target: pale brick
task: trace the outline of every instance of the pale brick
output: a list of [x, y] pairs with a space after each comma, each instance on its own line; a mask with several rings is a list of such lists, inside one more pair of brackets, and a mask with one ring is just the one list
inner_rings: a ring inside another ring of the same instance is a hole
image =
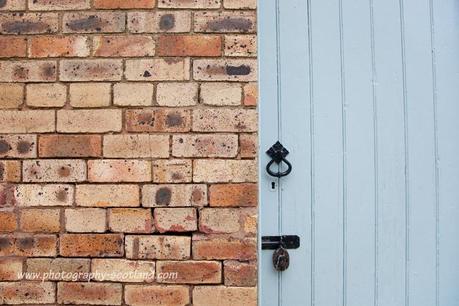
[[244, 233], [248, 234], [246, 235], [248, 236], [252, 236], [256, 235], [257, 231], [258, 221], [258, 217], [256, 213], [250, 214], [246, 213], [243, 217], [243, 221], [242, 219]]
[[7, 304], [55, 304], [55, 284], [50, 282], [0, 282], [0, 304], [4, 305]]
[[21, 179], [21, 162], [19, 161], [11, 161], [7, 160], [3, 161], [0, 160], [0, 182], [19, 182]]
[[61, 107], [65, 105], [67, 97], [67, 89], [65, 85], [55, 83], [53, 84], [31, 84], [27, 85], [26, 90], [27, 93], [26, 98], [26, 105], [33, 107]]
[[156, 229], [161, 233], [170, 232], [188, 232], [197, 230], [197, 213], [195, 208], [154, 208], [154, 220]]
[[96, 33], [100, 32], [109, 33], [114, 32], [112, 33], [124, 32], [126, 19], [125, 14], [121, 12], [81, 12], [65, 13], [63, 16], [63, 33]]
[[85, 181], [87, 176], [86, 169], [86, 162], [82, 160], [65, 160], [61, 159], [57, 160], [27, 160], [23, 162], [23, 182], [80, 182]]
[[123, 208], [115, 208], [109, 210], [108, 214], [109, 222], [109, 228], [111, 232], [134, 233], [150, 233], [154, 230], [153, 223], [152, 213], [150, 209]]
[[253, 287], [257, 286], [257, 264], [253, 263], [241, 262], [228, 260], [224, 262], [224, 284], [227, 286]]
[[21, 84], [13, 84], [5, 83], [0, 85], [0, 109], [14, 109], [19, 107], [23, 103], [24, 95], [24, 86]]
[[160, 35], [156, 43], [158, 44], [157, 51], [157, 56], [182, 56], [205, 57], [210, 57], [221, 56], [222, 52], [222, 40], [220, 36], [214, 35], [199, 35], [195, 34], [189, 35], [182, 34], [180, 35]]
[[74, 84], [70, 84], [70, 103], [72, 107], [77, 108], [93, 108], [109, 106], [111, 99], [111, 85], [108, 83], [78, 83]]
[[104, 138], [104, 157], [121, 158], [165, 158], [169, 157], [169, 136], [165, 135], [155, 135], [139, 134], [135, 135], [131, 134], [125, 135], [106, 135]]
[[0, 13], [0, 33], [5, 34], [32, 34], [53, 33], [57, 32], [58, 28], [58, 14], [54, 13], [26, 13], [14, 14]]
[[160, 236], [146, 235], [144, 236], [140, 235], [132, 236], [128, 235], [125, 239], [126, 258], [135, 259], [157, 259], [180, 260], [190, 259], [191, 238], [184, 236]]
[[191, 111], [182, 109], [155, 108], [153, 109], [129, 110], [126, 111], [126, 127], [129, 132], [187, 132], [191, 130]]
[[[157, 281], [160, 283], [191, 284], [216, 284], [221, 283], [222, 275], [222, 266], [220, 262], [214, 261], [157, 261], [157, 270], [158, 276]], [[177, 278], [159, 278], [159, 275], [174, 275], [171, 273], [177, 273]]]
[[258, 103], [258, 87], [257, 83], [249, 83], [244, 86], [244, 97], [243, 99], [244, 105], [249, 106], [256, 106]]
[[121, 60], [113, 59], [104, 59], [90, 60], [84, 59], [86, 60], [62, 60], [60, 70], [60, 80], [63, 81], [79, 82], [92, 81], [120, 81], [123, 73], [123, 65]]
[[39, 138], [39, 157], [98, 157], [102, 155], [102, 137], [98, 135], [41, 135]]
[[38, 232], [51, 233], [55, 233], [60, 231], [60, 209], [24, 209], [20, 211], [20, 229], [25, 232], [29, 232], [33, 233]]
[[257, 81], [257, 59], [198, 59], [193, 61], [193, 79], [205, 81], [225, 81], [244, 82]]
[[253, 109], [197, 109], [193, 111], [193, 131], [212, 132], [253, 132], [257, 130], [257, 111]]
[[183, 183], [192, 181], [192, 165], [191, 160], [157, 160], [153, 162], [153, 181], [157, 183]]
[[153, 98], [153, 90], [154, 92], [153, 84], [147, 83], [119, 83], [114, 85], [114, 105], [121, 106], [151, 106]]
[[190, 297], [189, 288], [184, 286], [162, 286], [154, 285], [150, 286], [134, 285], [127, 285], [125, 288], [125, 298], [127, 305], [134, 306], [147, 306], [156, 305], [179, 306], [190, 305]]
[[240, 146], [240, 154], [242, 158], [253, 158], [257, 156], [258, 138], [257, 134], [240, 134], [240, 140], [239, 138]]
[[27, 55], [27, 39], [23, 37], [5, 36], [0, 36], [0, 58], [21, 57], [26, 57]]
[[108, 109], [102, 110], [59, 110], [57, 113], [57, 131], [64, 133], [94, 133], [117, 132], [121, 131], [122, 125], [122, 115], [121, 110]]
[[92, 184], [90, 185], [77, 185], [76, 190], [76, 205], [90, 207], [131, 207], [140, 206], [140, 202], [139, 187], [136, 185], [96, 185]]
[[220, 8], [221, 4], [221, 0], [160, 0], [158, 3], [158, 7], [161, 8], [182, 8], [201, 9], [205, 9]]
[[174, 135], [172, 142], [172, 155], [175, 157], [235, 157], [238, 152], [238, 137], [234, 134], [197, 134], [187, 135]]
[[234, 233], [240, 231], [240, 209], [222, 208], [214, 209], [216, 208], [205, 208], [200, 210], [199, 219], [199, 231], [210, 234], [215, 233]]
[[0, 111], [0, 122], [3, 122], [0, 126], [0, 133], [38, 133], [51, 132], [55, 131], [55, 112], [51, 110], [35, 110], [27, 111]]
[[4, 4], [0, 7], [0, 11], [16, 11], [25, 10], [26, 6], [26, 0], [6, 0], [1, 3]]
[[225, 259], [246, 260], [253, 260], [257, 258], [257, 242], [256, 238], [246, 238], [242, 239], [221, 237], [211, 237], [199, 234], [200, 235], [193, 235], [192, 249], [193, 255], [193, 259], [223, 260]]
[[147, 261], [130, 260], [120, 259], [92, 259], [92, 273], [95, 273], [95, 281], [102, 281], [125, 282], [132, 283], [150, 283], [154, 281], [155, 277], [155, 262]]
[[62, 234], [60, 237], [60, 255], [66, 257], [122, 257], [124, 253], [123, 242], [123, 236], [119, 234]]
[[46, 11], [47, 10], [73, 10], [90, 9], [90, 0], [58, 0], [60, 1], [52, 0], [28, 0], [30, 10]]
[[175, 207], [198, 206], [203, 206], [207, 205], [207, 186], [203, 184], [198, 185], [194, 184], [187, 184], [183, 185], [173, 184], [165, 185], [167, 184], [162, 184], [158, 185], [144, 185], [142, 189], [142, 206], [147, 207]]
[[0, 210], [0, 232], [8, 233], [12, 233], [13, 232], [17, 229], [17, 225], [16, 214], [11, 208], [11, 210], [7, 210], [3, 209], [4, 210]]
[[140, 9], [144, 8], [145, 9], [150, 9], [154, 7], [155, 7], [156, 1], [157, 0], [95, 0], [94, 2], [94, 6], [95, 8], [104, 9], [133, 9], [135, 8]]
[[196, 286], [193, 290], [193, 305], [196, 306], [215, 306], [213, 305], [226, 306], [240, 305], [249, 306], [257, 306], [257, 292], [256, 288], [240, 287], [211, 286]]
[[94, 56], [107, 57], [147, 57], [155, 55], [155, 43], [152, 37], [150, 36], [132, 35], [134, 36], [100, 36], [94, 37], [93, 42], [94, 49], [93, 54]]
[[51, 82], [56, 81], [57, 75], [57, 67], [56, 62], [52, 61], [18, 61], [11, 60], [7, 61], [0, 61], [0, 82]]
[[156, 11], [152, 12], [132, 12], [128, 13], [128, 28], [131, 33], [156, 33], [161, 32], [180, 33], [189, 32], [191, 29], [191, 13], [187, 11]]
[[158, 58], [156, 59], [146, 59], [126, 60], [125, 76], [127, 80], [134, 81], [175, 81], [190, 80], [190, 60], [187, 58]]
[[[18, 258], [0, 258], [0, 281], [12, 281], [21, 280], [20, 276], [23, 271], [23, 263], [22, 259]], [[0, 300], [1, 302], [1, 297]]]
[[242, 93], [242, 89], [240, 84], [228, 83], [205, 83], [201, 85], [200, 100], [203, 104], [219, 106], [226, 105], [241, 105]]
[[224, 8], [229, 9], [256, 9], [257, 5], [257, 0], [223, 0], [223, 4]]
[[33, 158], [37, 156], [36, 150], [37, 138], [35, 135], [17, 135], [12, 134], [8, 135], [0, 136], [0, 158]]
[[86, 57], [90, 55], [89, 38], [82, 36], [37, 36], [29, 39], [29, 53], [30, 57], [37, 58], [64, 57]]
[[78, 233], [91, 232], [101, 233], [105, 232], [106, 228], [106, 213], [105, 209], [99, 208], [85, 208], [81, 209], [65, 209], [65, 228], [67, 232], [74, 232]]
[[88, 276], [84, 274], [90, 273], [90, 260], [88, 259], [50, 258], [32, 258], [27, 260], [27, 272], [35, 274], [39, 276], [40, 280], [65, 281], [79, 281], [88, 280]]
[[241, 57], [256, 57], [257, 53], [257, 35], [226, 35], [225, 38], [224, 52], [226, 56]]
[[0, 245], [2, 245], [2, 248], [0, 248], [0, 257], [14, 256], [25, 257], [55, 257], [57, 254], [56, 250], [57, 244], [57, 237], [54, 235], [32, 234], [18, 234], [14, 235], [0, 235]]
[[84, 282], [78, 283], [60, 282], [57, 287], [57, 302], [60, 304], [74, 304], [97, 305], [121, 305], [122, 301], [122, 284], [106, 283], [102, 283]]
[[42, 206], [71, 206], [73, 202], [73, 197], [74, 187], [70, 185], [62, 185], [48, 184], [44, 185], [32, 184], [23, 184], [17, 185], [14, 189], [14, 197], [16, 202], [18, 206], [25, 206], [29, 207]]
[[151, 161], [135, 160], [92, 160], [88, 162], [88, 180], [91, 182], [144, 182], [151, 181], [152, 176], [151, 171]]
[[258, 174], [257, 168], [257, 164], [255, 160], [194, 160], [194, 166], [193, 181], [198, 182], [207, 182], [211, 183], [218, 182], [256, 182]]
[[204, 32], [245, 33], [252, 33], [256, 31], [256, 12], [237, 12], [228, 11], [224, 12], [196, 12], [194, 15], [194, 32]]
[[198, 100], [198, 84], [194, 83], [159, 83], [157, 86], [156, 98], [156, 102], [161, 106], [175, 107], [188, 106], [192, 106], [197, 104]]
[[209, 189], [209, 205], [215, 207], [227, 207], [250, 206], [257, 206], [258, 200], [258, 191], [257, 184], [248, 183], [244, 184], [225, 184], [211, 185]]

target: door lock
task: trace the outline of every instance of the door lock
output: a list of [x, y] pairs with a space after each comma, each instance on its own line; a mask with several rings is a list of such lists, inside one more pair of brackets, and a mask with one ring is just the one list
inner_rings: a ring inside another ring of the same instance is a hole
[[[289, 153], [289, 152], [278, 140], [266, 153], [271, 157], [271, 161], [267, 164], [266, 169], [269, 175], [279, 178], [285, 176], [287, 176], [292, 170], [292, 166], [290, 162], [285, 158]], [[273, 164], [274, 163], [279, 164], [283, 161], [287, 166], [288, 167], [286, 171], [282, 172], [274, 172], [270, 169]]]
[[262, 236], [262, 249], [273, 249], [275, 250], [272, 257], [273, 266], [276, 270], [280, 272], [285, 271], [289, 267], [290, 261], [290, 257], [289, 253], [287, 249], [297, 249], [300, 245], [300, 238], [295, 235], [290, 235], [286, 236]]

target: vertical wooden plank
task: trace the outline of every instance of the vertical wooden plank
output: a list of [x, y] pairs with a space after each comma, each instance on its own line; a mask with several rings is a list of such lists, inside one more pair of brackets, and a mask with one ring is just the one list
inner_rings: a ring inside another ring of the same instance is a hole
[[375, 260], [375, 168], [373, 106], [371, 36], [370, 4], [368, 0], [350, 0], [343, 2], [343, 38], [345, 89], [346, 157], [346, 171], [345, 175], [346, 185], [345, 244], [345, 278], [346, 282], [345, 305], [350, 306], [374, 305]]
[[343, 154], [342, 115], [341, 61], [340, 42], [340, 17], [339, 0], [330, 1], [316, 0], [311, 0], [312, 30], [311, 39], [312, 43], [313, 83], [314, 130], [313, 139], [314, 147], [313, 158], [314, 178], [313, 187], [315, 248], [313, 249], [315, 261], [314, 266], [314, 278], [313, 305], [319, 306], [342, 305], [343, 301]]
[[377, 74], [376, 85], [377, 117], [378, 180], [377, 193], [378, 208], [377, 233], [378, 244], [377, 249], [377, 306], [400, 306], [405, 305], [406, 231], [405, 156], [404, 93], [403, 58], [402, 59], [400, 8], [398, 0], [373, 0], [375, 56], [375, 65]]
[[459, 203], [459, 130], [458, 126], [459, 110], [458, 98], [459, 94], [459, 62], [458, 58], [459, 50], [459, 3], [455, 0], [432, 1], [433, 11], [433, 28], [436, 82], [436, 97], [439, 170], [439, 175], [438, 240], [438, 256], [439, 266], [438, 277], [439, 295], [438, 306], [451, 306], [459, 304], [459, 292], [458, 288], [459, 280]]

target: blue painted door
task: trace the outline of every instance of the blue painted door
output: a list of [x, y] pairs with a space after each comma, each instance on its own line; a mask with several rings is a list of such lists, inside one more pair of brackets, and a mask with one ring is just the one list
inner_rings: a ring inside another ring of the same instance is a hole
[[[260, 235], [297, 234], [301, 239], [301, 248], [290, 251], [291, 259], [289, 270], [280, 273], [272, 268], [272, 251], [260, 249], [260, 306], [459, 306], [459, 0], [259, 0], [260, 117]], [[294, 171], [282, 179], [271, 178], [264, 169], [270, 158], [263, 153], [278, 139], [287, 147]]]

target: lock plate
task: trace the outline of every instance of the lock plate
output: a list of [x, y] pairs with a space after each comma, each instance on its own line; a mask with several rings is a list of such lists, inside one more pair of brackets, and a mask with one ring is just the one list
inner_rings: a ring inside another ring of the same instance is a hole
[[278, 249], [281, 245], [281, 241], [282, 239], [284, 249], [295, 249], [299, 248], [300, 244], [300, 237], [296, 235], [284, 235], [282, 236], [262, 236], [262, 249], [265, 250], [274, 250]]

